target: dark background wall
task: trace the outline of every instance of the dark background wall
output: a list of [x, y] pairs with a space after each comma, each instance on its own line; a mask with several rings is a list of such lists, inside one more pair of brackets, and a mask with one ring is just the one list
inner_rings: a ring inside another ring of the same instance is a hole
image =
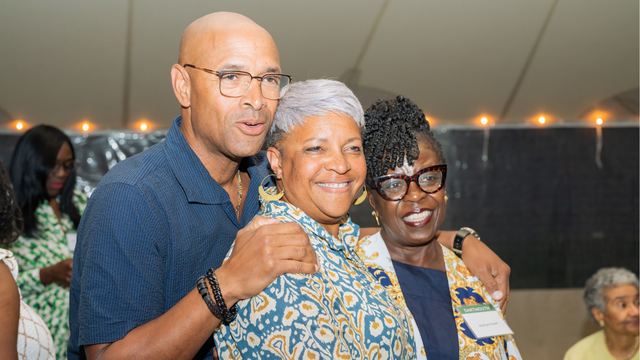
[[[550, 288], [583, 287], [587, 278], [602, 266], [622, 266], [639, 273], [639, 135], [639, 126], [603, 128], [602, 170], [596, 164], [596, 128], [576, 127], [525, 128], [494, 128], [490, 130], [486, 163], [482, 160], [485, 130], [441, 127], [436, 130], [436, 136], [442, 144], [449, 167], [447, 179], [448, 211], [443, 229], [457, 229], [466, 225], [478, 231], [484, 241], [512, 267], [511, 288]], [[162, 133], [142, 134], [127, 132], [104, 132], [82, 136], [71, 136], [81, 165], [78, 171], [80, 188], [89, 194], [107, 170], [118, 162], [162, 140]], [[370, 207], [366, 202], [350, 210], [354, 221], [364, 227], [376, 227]], [[8, 167], [12, 150], [18, 136], [14, 133], [0, 134], [0, 154]]]
[[[602, 169], [596, 165], [596, 128], [550, 128], [492, 129], [489, 136], [488, 159], [486, 169], [482, 159], [485, 130], [453, 129], [436, 129], [436, 136], [442, 144], [448, 165], [447, 183], [448, 205], [443, 229], [457, 229], [463, 226], [473, 227], [488, 245], [512, 267], [511, 288], [550, 288], [583, 287], [586, 279], [601, 267], [622, 266], [638, 273], [639, 261], [639, 127], [603, 128]], [[362, 226], [376, 226], [367, 203], [351, 209], [353, 220]]]

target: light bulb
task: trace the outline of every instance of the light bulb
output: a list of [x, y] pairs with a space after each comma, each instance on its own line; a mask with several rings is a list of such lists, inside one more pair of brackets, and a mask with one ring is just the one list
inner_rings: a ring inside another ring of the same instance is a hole
[[481, 122], [483, 125], [487, 125], [488, 121], [489, 120], [485, 117], [482, 117]]
[[88, 123], [83, 123], [82, 126], [82, 130], [86, 132], [88, 131], [90, 127]]
[[603, 121], [601, 118], [598, 118], [596, 121], [597, 124], [600, 125], [604, 122]]
[[140, 129], [143, 131], [147, 130], [148, 126], [147, 124], [143, 122], [143, 123], [140, 124]]
[[19, 121], [20, 122], [15, 123], [17, 124], [15, 125], [17, 130], [22, 130], [24, 128], [24, 124], [23, 123]]
[[546, 120], [544, 116], [540, 116], [538, 120], [540, 124], [544, 124], [546, 121]]

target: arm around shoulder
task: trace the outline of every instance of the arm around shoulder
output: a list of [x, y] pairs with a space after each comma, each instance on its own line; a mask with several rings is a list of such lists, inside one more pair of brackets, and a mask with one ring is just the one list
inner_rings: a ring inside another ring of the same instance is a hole
[[[503, 313], [505, 313], [509, 298], [509, 278], [511, 270], [507, 264], [484, 243], [472, 235], [467, 235], [462, 243], [462, 257], [468, 269], [483, 282], [485, 287], [494, 300], [497, 300]], [[454, 241], [457, 231], [439, 231], [436, 236], [439, 243], [448, 248], [453, 250]]]

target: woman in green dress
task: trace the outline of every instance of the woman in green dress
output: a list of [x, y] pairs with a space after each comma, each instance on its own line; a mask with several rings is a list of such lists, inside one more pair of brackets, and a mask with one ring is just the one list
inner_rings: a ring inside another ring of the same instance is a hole
[[88, 198], [75, 189], [77, 161], [70, 139], [59, 129], [46, 125], [40, 125], [29, 130], [19, 139], [13, 154], [10, 169], [11, 177], [16, 197], [24, 218], [24, 232], [11, 248], [18, 262], [20, 270], [17, 281], [23, 296], [23, 301], [35, 309], [44, 320], [52, 334], [57, 351], [56, 359], [65, 359], [69, 334], [68, 320], [69, 306], [69, 286], [72, 268], [72, 255], [70, 247], [75, 241], [75, 233]]

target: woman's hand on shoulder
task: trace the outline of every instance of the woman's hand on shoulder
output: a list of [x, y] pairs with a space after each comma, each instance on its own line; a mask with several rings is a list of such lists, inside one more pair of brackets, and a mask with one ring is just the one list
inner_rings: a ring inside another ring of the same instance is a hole
[[469, 270], [483, 282], [484, 286], [493, 299], [499, 302], [500, 308], [503, 314], [507, 314], [506, 313], [510, 293], [509, 280], [511, 269], [507, 264], [484, 243], [476, 238], [472, 235], [468, 235], [463, 243], [462, 256], [465, 264]]
[[[462, 245], [462, 258], [465, 264], [470, 271], [483, 282], [484, 286], [493, 299], [499, 302], [501, 311], [505, 314], [509, 298], [509, 279], [511, 270], [509, 266], [503, 261], [485, 244], [472, 235], [467, 235]], [[439, 231], [436, 236], [437, 241], [447, 248], [452, 249], [456, 231]]]

